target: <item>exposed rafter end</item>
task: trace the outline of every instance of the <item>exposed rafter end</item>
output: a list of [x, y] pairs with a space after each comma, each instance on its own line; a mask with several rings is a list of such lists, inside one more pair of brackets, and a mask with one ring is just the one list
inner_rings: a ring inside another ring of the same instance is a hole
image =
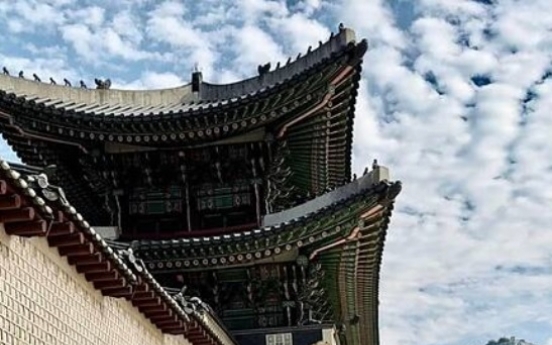
[[8, 210], [18, 209], [21, 207], [22, 203], [21, 197], [17, 194], [13, 195], [5, 195], [2, 193], [0, 193], [0, 209], [1, 211]]
[[155, 298], [137, 300], [133, 298], [132, 303], [135, 306], [140, 308], [141, 307], [153, 307], [161, 305], [163, 302], [160, 297], [153, 297]]
[[0, 222], [6, 224], [14, 223], [19, 222], [27, 222], [32, 221], [35, 217], [36, 213], [33, 207], [27, 207], [26, 208], [12, 209], [8, 210], [4, 210], [0, 216]]
[[49, 232], [48, 236], [51, 237], [63, 236], [73, 234], [75, 231], [75, 226], [73, 222], [60, 222], [52, 224], [52, 227]]
[[155, 293], [152, 291], [148, 291], [146, 292], [136, 292], [133, 297], [133, 300], [136, 301], [153, 299], [155, 297]]
[[4, 225], [5, 230], [8, 235], [14, 235], [24, 237], [41, 237], [46, 235], [47, 229], [47, 222], [43, 220], [38, 220], [40, 221], [28, 222], [8, 223]]
[[183, 327], [183, 323], [176, 317], [172, 317], [174, 318], [166, 319], [168, 320], [159, 321], [156, 323], [160, 328], [164, 329], [177, 328], [181, 328]]
[[77, 245], [58, 247], [58, 251], [61, 256], [75, 257], [89, 256], [94, 253], [94, 247], [92, 243], [87, 243], [83, 244]]
[[85, 276], [86, 280], [90, 281], [96, 283], [94, 282], [114, 281], [120, 278], [120, 276], [118, 272], [114, 270], [110, 270], [112, 271], [103, 272], [85, 273]]
[[127, 287], [121, 287], [123, 288], [109, 290], [109, 294], [108, 295], [109, 297], [118, 298], [124, 298], [129, 299], [132, 295], [132, 288], [129, 286], [125, 286]]
[[95, 289], [100, 290], [101, 290], [103, 295], [109, 295], [109, 290], [118, 289], [125, 287], [127, 281], [123, 278], [119, 278], [119, 279], [100, 281], [94, 281], [93, 284]]
[[[92, 256], [90, 258], [86, 258], [90, 260], [90, 262], [86, 264], [84, 264], [78, 263], [76, 267], [77, 272], [86, 274], [87, 273], [97, 273], [106, 272], [110, 270], [111, 266], [110, 262], [107, 261], [95, 263], [92, 261], [99, 260], [101, 259], [99, 258], [97, 259]], [[73, 260], [78, 261], [78, 257], [76, 258], [70, 258], [72, 257], [68, 258]]]
[[74, 233], [66, 236], [62, 236], [48, 237], [48, 242], [50, 246], [55, 247], [76, 246], [85, 244], [85, 239], [83, 234], [81, 233]]
[[[161, 328], [164, 334], [165, 333], [176, 335], [182, 335], [186, 334], [186, 331], [184, 327], [180, 325], [172, 325], [174, 326], [169, 326], [161, 327]], [[196, 345], [198, 344], [194, 343], [192, 344]]]
[[94, 253], [89, 255], [83, 256], [72, 256], [67, 258], [67, 260], [71, 266], [82, 266], [93, 265], [101, 263], [103, 259], [103, 257], [101, 253]]
[[160, 314], [152, 313], [151, 313], [147, 316], [152, 322], [156, 323], [162, 321], [171, 320], [177, 318], [177, 316], [170, 310]]

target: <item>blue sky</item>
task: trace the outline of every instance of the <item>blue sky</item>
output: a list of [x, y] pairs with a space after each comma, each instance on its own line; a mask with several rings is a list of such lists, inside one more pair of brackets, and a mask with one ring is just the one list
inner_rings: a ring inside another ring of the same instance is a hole
[[[14, 73], [24, 69], [26, 75], [38, 74], [43, 80], [68, 78], [75, 84], [82, 79], [92, 86], [94, 77], [111, 78], [116, 88], [133, 89], [171, 87], [187, 83], [196, 63], [203, 72], [205, 80], [216, 83], [229, 82], [254, 75], [258, 64], [282, 62], [327, 38], [341, 21], [369, 40], [370, 48], [365, 59], [355, 121], [354, 168], [358, 173], [375, 158], [391, 169], [394, 178], [403, 180], [404, 192], [400, 195], [385, 247], [380, 300], [382, 345], [444, 345], [481, 344], [504, 335], [514, 335], [537, 344], [552, 345], [552, 140], [548, 137], [552, 131], [552, 2], [548, 0], [410, 0], [273, 1], [259, 0], [225, 1], [81, 0], [0, 0], [0, 63]], [[4, 143], [0, 149], [3, 158], [16, 158]]]

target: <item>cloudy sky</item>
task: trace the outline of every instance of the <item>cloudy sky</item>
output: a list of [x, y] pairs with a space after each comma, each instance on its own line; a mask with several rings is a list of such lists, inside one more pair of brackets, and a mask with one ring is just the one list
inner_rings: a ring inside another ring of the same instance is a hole
[[[169, 87], [187, 83], [195, 64], [202, 70], [205, 80], [217, 83], [234, 81], [255, 74], [258, 63], [284, 61], [327, 39], [341, 21], [357, 31], [358, 38], [368, 38], [371, 47], [365, 59], [356, 116], [354, 163], [358, 173], [374, 158], [392, 169], [393, 177], [404, 182], [404, 191], [399, 198], [385, 248], [381, 287], [381, 323], [382, 345], [478, 345], [505, 335], [513, 335], [543, 345], [552, 345], [552, 137], [552, 52], [552, 0], [413, 0], [273, 1], [255, 0], [229, 1], [81, 0], [0, 0], [0, 63], [14, 73], [22, 69], [30, 76], [35, 72], [43, 78], [93, 81], [94, 77], [110, 77], [118, 88], [135, 89]], [[0, 149], [3, 158], [16, 159], [4, 142]]]

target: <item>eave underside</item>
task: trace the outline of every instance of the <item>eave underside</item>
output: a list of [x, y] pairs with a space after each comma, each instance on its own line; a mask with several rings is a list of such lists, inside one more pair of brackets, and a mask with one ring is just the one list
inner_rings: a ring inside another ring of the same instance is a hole
[[379, 280], [381, 261], [385, 237], [392, 209], [392, 203], [382, 206], [378, 206], [372, 209], [373, 213], [368, 219], [359, 219], [357, 238], [341, 246], [336, 247], [320, 256], [324, 269], [329, 275], [326, 281], [327, 290], [335, 307], [339, 312], [337, 319], [342, 328], [340, 335], [347, 345], [379, 345], [378, 310]]
[[[182, 241], [143, 241], [133, 244], [139, 256], [145, 260], [150, 270], [156, 274], [167, 274], [171, 272], [191, 272], [199, 270], [221, 270], [251, 265], [289, 260], [282, 256], [287, 252], [295, 251], [291, 259], [295, 260], [298, 255], [307, 255], [313, 263], [321, 263], [325, 274], [322, 284], [333, 307], [333, 316], [327, 320], [342, 326], [341, 336], [346, 345], [379, 345], [378, 322], [378, 296], [379, 274], [385, 236], [390, 219], [394, 200], [400, 190], [400, 183], [390, 184], [383, 183], [375, 186], [370, 190], [299, 220], [249, 234], [243, 234], [235, 238], [201, 238]], [[235, 247], [223, 256], [217, 248], [227, 250]], [[207, 257], [211, 260], [201, 259]]]

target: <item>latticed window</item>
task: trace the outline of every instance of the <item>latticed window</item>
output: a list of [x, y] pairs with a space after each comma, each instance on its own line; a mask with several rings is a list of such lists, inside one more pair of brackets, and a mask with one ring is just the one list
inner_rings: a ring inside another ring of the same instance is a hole
[[277, 334], [270, 334], [266, 335], [266, 345], [293, 345], [293, 342], [292, 333], [279, 333]]
[[196, 192], [197, 198], [197, 204], [198, 210], [209, 210], [226, 209], [243, 206], [251, 204], [250, 187], [247, 181], [238, 180], [238, 181], [231, 185], [223, 185], [205, 184]]
[[170, 187], [162, 189], [136, 189], [130, 196], [129, 210], [130, 214], [143, 214], [152, 215], [156, 214], [177, 213], [182, 212], [182, 190], [178, 187]]

